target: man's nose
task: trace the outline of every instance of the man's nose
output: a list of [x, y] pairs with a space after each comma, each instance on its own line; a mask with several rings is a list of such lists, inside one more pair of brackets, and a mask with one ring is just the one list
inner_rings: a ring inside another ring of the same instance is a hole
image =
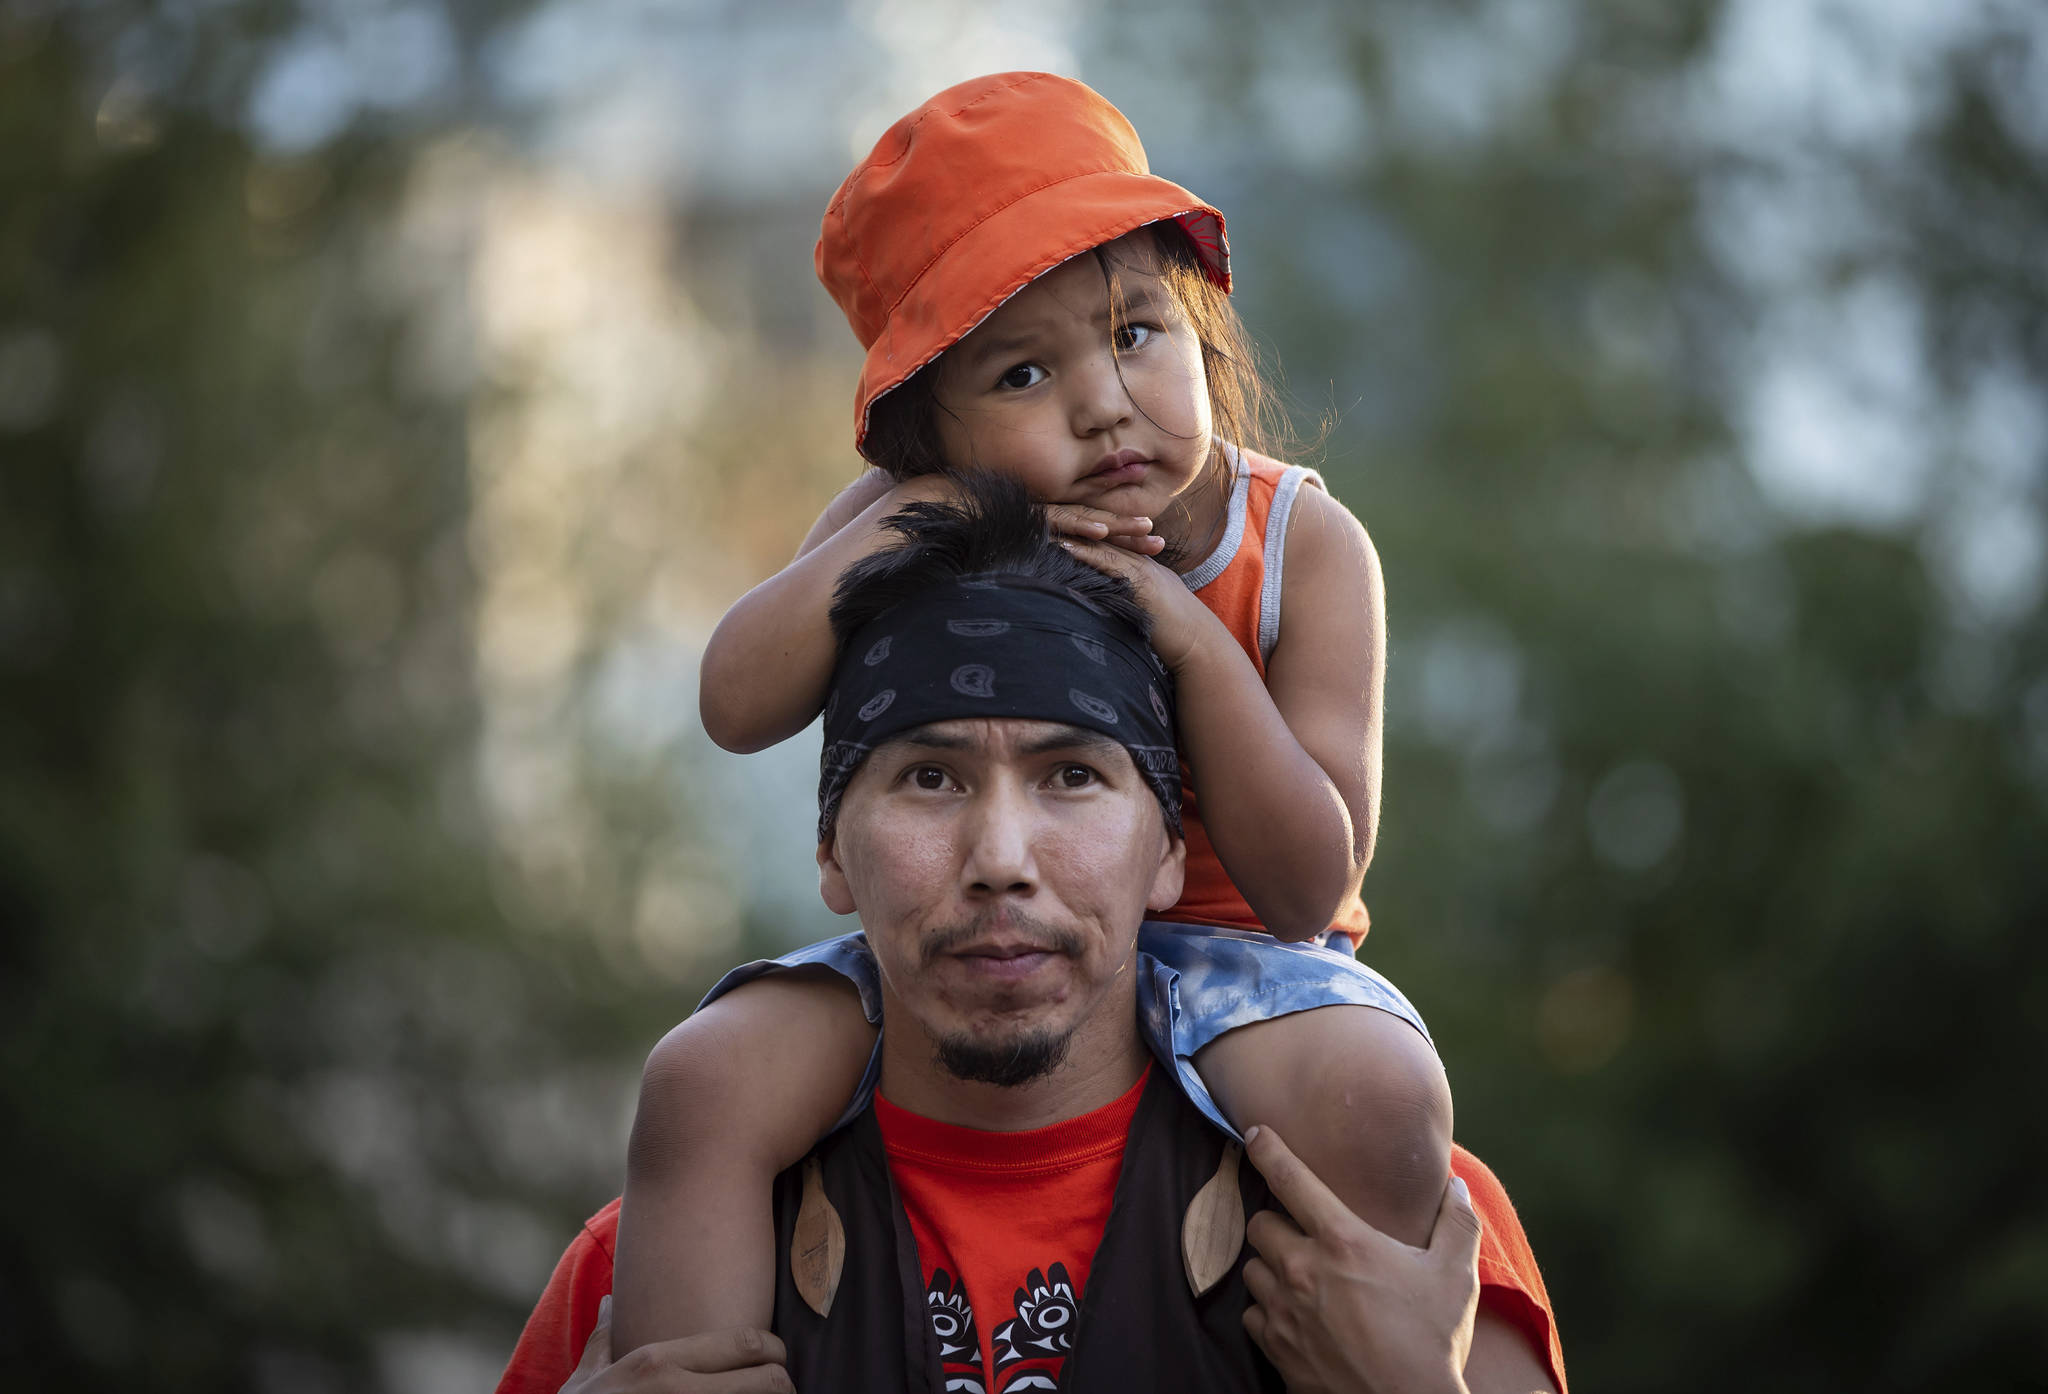
[[971, 805], [966, 856], [963, 867], [963, 888], [970, 897], [1032, 894], [1037, 882], [1034, 848], [1038, 813], [1028, 793], [1009, 781], [999, 781], [980, 792]]

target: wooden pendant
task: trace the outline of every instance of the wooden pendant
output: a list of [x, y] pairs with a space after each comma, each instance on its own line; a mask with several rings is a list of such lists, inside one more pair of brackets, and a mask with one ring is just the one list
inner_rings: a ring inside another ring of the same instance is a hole
[[1234, 1141], [1226, 1145], [1216, 1173], [1198, 1191], [1186, 1211], [1181, 1239], [1185, 1273], [1192, 1293], [1198, 1297], [1210, 1290], [1229, 1272], [1241, 1248], [1247, 1224], [1237, 1179], [1242, 1147]]
[[792, 1276], [799, 1295], [821, 1317], [828, 1316], [842, 1275], [845, 1255], [845, 1238], [842, 1222], [823, 1189], [821, 1164], [815, 1155], [803, 1162], [802, 1196], [793, 1235], [790, 1259]]

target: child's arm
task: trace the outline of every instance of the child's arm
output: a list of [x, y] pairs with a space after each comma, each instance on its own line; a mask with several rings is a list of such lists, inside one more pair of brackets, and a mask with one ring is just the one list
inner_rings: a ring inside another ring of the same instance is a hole
[[800, 560], [851, 522], [876, 501], [889, 493], [895, 482], [884, 470], [870, 466], [831, 501], [816, 520], [797, 549], [793, 560]]
[[835, 1123], [861, 1079], [875, 1036], [850, 982], [813, 968], [774, 975], [736, 987], [673, 1029], [649, 1056], [632, 1133], [615, 1259], [613, 1353], [618, 1358], [644, 1344], [736, 1326], [766, 1328], [772, 1317], [777, 1260], [772, 1191], [776, 1175], [800, 1160]]
[[719, 746], [739, 754], [764, 749], [802, 731], [822, 708], [836, 653], [828, 618], [834, 587], [845, 568], [889, 541], [881, 522], [909, 501], [944, 497], [948, 484], [934, 475], [896, 485], [879, 470], [869, 469], [831, 502], [810, 531], [792, 562], [747, 593], [728, 610], [708, 642], [700, 669], [700, 715], [706, 731]]
[[1384, 664], [1383, 585], [1376, 556], [1362, 526], [1343, 506], [1319, 490], [1303, 489], [1290, 522], [1281, 633], [1264, 682], [1224, 625], [1166, 568], [1101, 544], [1073, 543], [1072, 549], [1087, 561], [1131, 578], [1155, 620], [1154, 646], [1176, 675], [1179, 691], [1179, 740], [1201, 802], [1203, 823], [1222, 863], [1262, 924], [1278, 938], [1302, 941], [1329, 926], [1346, 898], [1355, 893], [1370, 859], [1376, 827]]
[[[892, 540], [882, 522], [910, 501], [951, 498], [952, 486], [944, 476], [930, 475], [899, 483], [872, 467], [834, 499], [813, 525], [791, 563], [742, 597], [724, 616], [707, 645], [700, 670], [700, 716], [707, 732], [719, 746], [739, 754], [764, 749], [804, 730], [823, 705], [836, 651], [827, 616], [838, 577], [848, 566]], [[1111, 540], [1136, 553], [1156, 551], [1161, 543], [1150, 535], [1150, 520], [1122, 518], [1096, 509], [1065, 506], [1048, 509], [1053, 526], [1066, 535]]]
[[1351, 869], [1344, 896], [1355, 893], [1373, 857], [1380, 806], [1386, 654], [1385, 588], [1379, 557], [1363, 525], [1343, 504], [1319, 488], [1299, 490], [1287, 538], [1280, 637], [1268, 662], [1267, 691], [1290, 731], [1327, 774], [1340, 795], [1352, 824]]

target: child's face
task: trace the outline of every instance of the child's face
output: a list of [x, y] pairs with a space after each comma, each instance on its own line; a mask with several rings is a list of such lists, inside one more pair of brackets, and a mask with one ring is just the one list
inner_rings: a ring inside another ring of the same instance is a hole
[[936, 385], [938, 434], [949, 466], [988, 468], [1020, 479], [1041, 502], [1084, 504], [1127, 516], [1161, 517], [1170, 501], [1197, 481], [1211, 449], [1211, 409], [1198, 339], [1161, 276], [1150, 237], [1135, 234], [1108, 245], [1104, 253], [1116, 264], [1124, 298], [1118, 327], [1112, 327], [1110, 289], [1097, 256], [1082, 254], [1047, 272], [1006, 302], [941, 358]]

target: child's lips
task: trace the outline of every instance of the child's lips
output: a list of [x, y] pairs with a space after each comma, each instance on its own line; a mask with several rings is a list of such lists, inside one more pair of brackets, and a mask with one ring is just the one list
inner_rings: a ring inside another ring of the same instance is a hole
[[1140, 450], [1124, 449], [1113, 453], [1103, 458], [1086, 478], [1099, 484], [1117, 485], [1135, 482], [1143, 478], [1151, 462]]

